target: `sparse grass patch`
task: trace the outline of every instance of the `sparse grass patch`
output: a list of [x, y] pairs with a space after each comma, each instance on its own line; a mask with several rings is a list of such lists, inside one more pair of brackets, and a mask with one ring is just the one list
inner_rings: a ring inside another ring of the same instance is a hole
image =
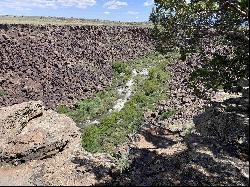
[[[158, 55], [154, 55], [129, 63], [130, 72], [134, 69], [138, 70], [147, 67], [151, 67], [150, 69], [148, 78], [143, 77], [138, 75], [135, 79], [135, 85], [134, 94], [121, 110], [121, 111], [113, 113], [107, 115], [101, 119], [100, 124], [92, 126], [86, 127], [82, 135], [82, 144], [84, 148], [88, 151], [93, 153], [98, 152], [104, 152], [114, 154], [116, 147], [124, 142], [128, 141], [128, 135], [134, 132], [143, 124], [144, 118], [144, 111], [147, 109], [154, 109], [154, 105], [161, 99], [166, 96], [166, 88], [167, 90], [166, 82], [169, 77], [169, 73], [165, 70], [165, 66], [170, 62], [163, 56]], [[127, 72], [128, 65], [120, 65], [116, 65], [116, 71], [126, 70]]]
[[115, 91], [116, 90], [108, 90], [104, 91], [101, 91], [97, 93], [95, 97], [81, 101], [77, 106], [75, 109], [70, 109], [66, 106], [60, 106], [57, 108], [57, 112], [65, 114], [70, 117], [77, 123], [84, 122], [82, 121], [90, 120], [107, 112], [110, 107], [111, 107], [113, 103], [117, 98], [118, 97]]

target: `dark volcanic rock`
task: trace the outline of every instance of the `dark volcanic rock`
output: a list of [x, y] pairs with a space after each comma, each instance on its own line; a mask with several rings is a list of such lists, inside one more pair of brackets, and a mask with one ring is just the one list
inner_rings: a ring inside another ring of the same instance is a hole
[[0, 25], [0, 93], [5, 93], [0, 95], [0, 106], [7, 106], [31, 100], [42, 100], [45, 104], [47, 108], [54, 108], [58, 105], [62, 104], [73, 105], [76, 101], [90, 96], [97, 91], [97, 87], [102, 89], [110, 84], [113, 74], [111, 66], [111, 62], [121, 60], [125, 61], [151, 53], [154, 49], [152, 40], [150, 38], [150, 32], [148, 28], [113, 26], [43, 26], [21, 25]]

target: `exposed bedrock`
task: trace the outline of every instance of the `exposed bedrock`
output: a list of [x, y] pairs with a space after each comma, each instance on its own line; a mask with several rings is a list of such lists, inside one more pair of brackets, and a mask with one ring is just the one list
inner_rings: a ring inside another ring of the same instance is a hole
[[28, 186], [32, 185], [45, 186], [65, 185], [74, 186], [90, 186], [108, 179], [110, 180], [110, 172], [114, 167], [114, 163], [110, 156], [103, 154], [97, 154], [93, 155], [87, 152], [82, 149], [79, 129], [72, 119], [62, 114], [58, 114], [51, 110], [45, 110], [41, 101], [31, 101], [11, 106], [0, 108], [0, 185], [17, 186]]
[[26, 162], [31, 160], [42, 159], [52, 156], [61, 151], [66, 147], [68, 143], [77, 138], [80, 139], [80, 135], [78, 129], [72, 119], [69, 118], [63, 115], [58, 114], [51, 110], [44, 110], [44, 107], [40, 101], [35, 102], [32, 101], [7, 107], [0, 108], [0, 165], [7, 164], [17, 164]]
[[0, 106], [7, 106], [32, 100], [42, 100], [45, 104], [46, 108], [54, 108], [61, 104], [73, 105], [79, 100], [90, 96], [96, 91], [101, 90], [109, 85], [112, 79], [113, 71], [112, 73], [111, 62], [119, 60], [125, 61], [131, 59], [145, 55], [154, 51], [153, 41], [150, 37], [150, 30], [147, 28], [131, 27], [113, 26], [43, 26], [21, 25], [0, 25]]

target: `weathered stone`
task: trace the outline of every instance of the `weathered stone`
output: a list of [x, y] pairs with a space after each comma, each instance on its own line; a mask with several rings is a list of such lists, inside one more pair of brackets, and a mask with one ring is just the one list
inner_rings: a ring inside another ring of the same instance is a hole
[[[103, 154], [95, 154], [95, 155], [88, 153], [82, 149], [79, 130], [75, 123], [69, 118], [64, 115], [58, 114], [51, 110], [41, 110], [38, 116], [33, 116], [28, 112], [24, 113], [19, 111], [33, 111], [33, 115], [37, 105], [42, 107], [41, 102], [29, 102], [0, 109], [3, 111], [8, 112], [12, 114], [10, 115], [1, 116], [2, 122], [8, 121], [8, 117], [15, 117], [15, 113], [20, 118], [12, 118], [15, 119], [30, 119], [28, 120], [21, 120], [21, 122], [25, 121], [25, 125], [23, 128], [19, 128], [17, 134], [1, 134], [0, 141], [0, 186], [5, 185], [15, 186], [30, 185], [40, 185], [45, 186], [50, 185], [89, 186], [97, 183], [101, 183], [106, 180], [110, 180], [110, 173], [114, 167], [114, 162], [110, 156]], [[6, 123], [1, 123], [1, 126], [5, 127]], [[10, 108], [15, 112], [11, 113]]]
[[44, 112], [44, 108], [41, 101], [37, 101], [39, 102], [26, 102], [24, 103], [11, 106], [2, 108], [0, 108], [0, 138], [2, 138], [6, 136], [12, 136], [14, 137], [20, 133], [30, 120], [40, 115]]
[[68, 143], [74, 139], [80, 137], [78, 129], [72, 119], [69, 118], [64, 115], [58, 114], [50, 110], [46, 112], [41, 102], [32, 102], [32, 101], [8, 107], [0, 108], [2, 114], [0, 120], [1, 129], [0, 154], [0, 164], [8, 163], [15, 164], [25, 162], [36, 159], [41, 159], [55, 154], [63, 150]]

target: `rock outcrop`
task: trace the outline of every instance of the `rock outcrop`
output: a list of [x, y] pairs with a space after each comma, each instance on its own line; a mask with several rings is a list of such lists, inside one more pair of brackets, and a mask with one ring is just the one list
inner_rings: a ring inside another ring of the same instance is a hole
[[6, 107], [0, 109], [0, 160], [0, 185], [71, 185], [93, 185], [110, 178], [110, 172], [114, 166], [113, 160], [108, 155], [102, 154], [92, 155], [82, 150], [80, 133], [78, 128], [72, 119], [51, 110], [45, 110], [41, 101], [32, 101]]
[[16, 164], [38, 159], [43, 159], [50, 156], [55, 154], [61, 151], [66, 147], [68, 143], [75, 139], [80, 137], [80, 134], [72, 119], [69, 118], [56, 113], [51, 110], [45, 111], [43, 106], [41, 102], [28, 102], [3, 108], [0, 109], [1, 116], [0, 117], [0, 164], [2, 165], [5, 163]]

